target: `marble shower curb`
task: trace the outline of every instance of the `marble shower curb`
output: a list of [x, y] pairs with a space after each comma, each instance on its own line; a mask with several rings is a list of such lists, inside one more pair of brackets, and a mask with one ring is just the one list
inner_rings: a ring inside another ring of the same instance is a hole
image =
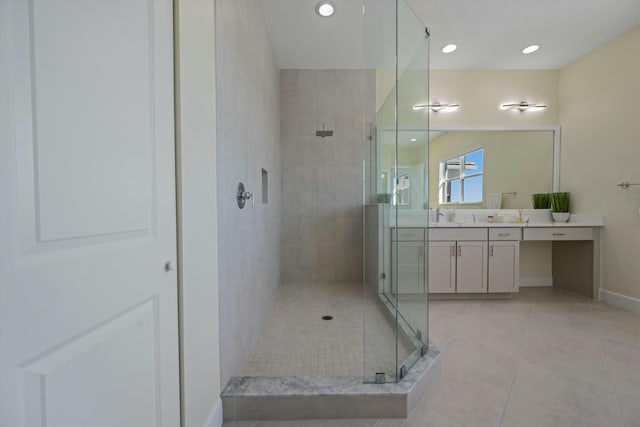
[[438, 378], [440, 373], [440, 352], [430, 340], [428, 353], [419, 359], [400, 382], [383, 384], [364, 384], [361, 377], [233, 377], [222, 392], [223, 416], [227, 421], [255, 420], [335, 419], [340, 418], [406, 418], [417, 403]]

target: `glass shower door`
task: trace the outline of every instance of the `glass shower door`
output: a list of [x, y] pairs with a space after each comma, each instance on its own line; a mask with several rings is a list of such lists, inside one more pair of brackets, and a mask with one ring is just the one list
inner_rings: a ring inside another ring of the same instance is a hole
[[[400, 380], [426, 350], [428, 339], [427, 228], [423, 227], [406, 228], [410, 216], [423, 214], [426, 219], [428, 162], [426, 144], [428, 140], [428, 117], [426, 112], [414, 109], [414, 105], [428, 102], [429, 33], [405, 1], [364, 0], [364, 34], [365, 70], [368, 76], [365, 91], [375, 94], [375, 111], [366, 111], [365, 120], [369, 132], [365, 163], [365, 269], [364, 316], [364, 377], [366, 382], [394, 382]], [[419, 140], [423, 143], [423, 149], [410, 156], [406, 156], [407, 146]]]

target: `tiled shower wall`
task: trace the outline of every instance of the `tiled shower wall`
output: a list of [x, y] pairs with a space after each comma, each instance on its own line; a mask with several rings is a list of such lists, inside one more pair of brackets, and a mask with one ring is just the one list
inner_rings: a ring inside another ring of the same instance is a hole
[[[270, 308], [280, 281], [281, 250], [280, 246], [281, 196], [279, 113], [279, 72], [260, 2], [253, 0], [217, 0], [216, 5], [217, 158], [218, 180], [220, 345], [221, 351], [221, 384], [223, 388], [232, 375], [239, 375], [242, 367], [260, 333], [264, 318]], [[244, 182], [247, 191], [255, 192], [255, 205], [248, 201], [244, 209], [239, 209], [236, 203], [235, 194], [238, 182]], [[268, 204], [262, 204], [262, 168], [268, 172]], [[206, 335], [208, 326], [202, 324], [202, 333]]]
[[[365, 91], [365, 82], [373, 81], [372, 75], [361, 70], [281, 70], [280, 79], [282, 158], [282, 219], [283, 279], [284, 283], [303, 282], [338, 282], [361, 281], [363, 273], [363, 200], [364, 113], [374, 111], [375, 91]], [[316, 131], [322, 129], [324, 123], [327, 130], [334, 130], [333, 136], [324, 138], [315, 136]]]

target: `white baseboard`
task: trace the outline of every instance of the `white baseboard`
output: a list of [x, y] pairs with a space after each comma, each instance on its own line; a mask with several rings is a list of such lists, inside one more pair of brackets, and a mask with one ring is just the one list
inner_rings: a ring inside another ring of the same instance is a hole
[[219, 397], [216, 402], [210, 414], [204, 427], [221, 427], [223, 423], [223, 412], [222, 401], [220, 397]]
[[553, 286], [553, 277], [549, 276], [527, 276], [525, 277], [520, 277], [520, 282], [519, 280], [520, 287], [546, 287]]
[[599, 289], [599, 299], [604, 302], [616, 307], [617, 307], [636, 313], [640, 314], [640, 299], [639, 299], [603, 289]]

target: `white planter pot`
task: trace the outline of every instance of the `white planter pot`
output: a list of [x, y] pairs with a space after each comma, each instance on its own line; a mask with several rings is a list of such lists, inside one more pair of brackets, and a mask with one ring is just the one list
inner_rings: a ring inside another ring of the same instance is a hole
[[552, 216], [555, 222], [568, 222], [570, 217], [570, 213], [566, 212], [552, 212]]

